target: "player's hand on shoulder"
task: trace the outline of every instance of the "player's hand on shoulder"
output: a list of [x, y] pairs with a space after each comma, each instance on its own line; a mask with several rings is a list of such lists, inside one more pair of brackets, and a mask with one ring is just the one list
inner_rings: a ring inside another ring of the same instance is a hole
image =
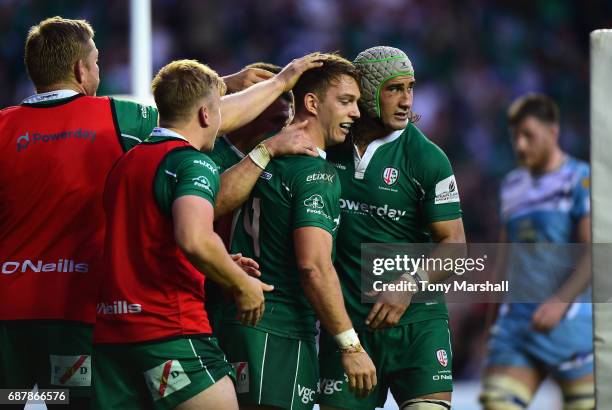
[[234, 293], [234, 297], [238, 312], [238, 318], [244, 325], [256, 325], [262, 318], [265, 308], [265, 303], [264, 292], [272, 291], [274, 287], [271, 285], [265, 284], [258, 279], [250, 276], [245, 275], [244, 279], [240, 285]]
[[226, 85], [228, 94], [241, 91], [255, 84], [273, 77], [274, 74], [266, 70], [255, 68], [246, 68], [238, 72], [224, 77], [223, 80]]
[[346, 375], [348, 379], [350, 389], [359, 397], [365, 397], [373, 390], [377, 383], [376, 369], [373, 362], [365, 350], [360, 347], [360, 351], [341, 352], [341, 361]]
[[308, 122], [307, 120], [298, 123], [292, 124], [282, 129], [279, 133], [263, 142], [271, 157], [277, 157], [285, 155], [297, 155], [302, 154], [312, 156], [319, 156], [315, 145], [310, 138], [309, 139], [304, 130]]
[[549, 332], [555, 328], [563, 318], [569, 306], [569, 302], [564, 302], [554, 298], [551, 298], [539, 306], [534, 313], [532, 317], [532, 325], [533, 329], [539, 332]]

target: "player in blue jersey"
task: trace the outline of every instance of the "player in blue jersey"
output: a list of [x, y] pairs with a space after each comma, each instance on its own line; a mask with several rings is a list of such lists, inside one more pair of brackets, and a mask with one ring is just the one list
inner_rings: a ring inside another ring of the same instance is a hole
[[512, 142], [520, 167], [508, 174], [501, 185], [501, 216], [502, 226], [501, 243], [537, 243], [532, 252], [518, 251], [507, 257], [510, 287], [514, 300], [538, 302], [538, 296], [541, 303], [506, 303], [502, 305], [497, 321], [492, 329], [487, 365], [480, 400], [485, 410], [525, 410], [542, 381], [549, 375], [558, 382], [563, 393], [565, 410], [594, 410], [592, 323], [592, 311], [587, 291], [590, 279], [588, 261], [585, 257], [573, 268], [561, 261], [568, 256], [551, 246], [540, 244], [590, 243], [589, 165], [564, 153], [559, 146], [559, 111], [555, 102], [548, 97], [538, 94], [529, 94], [518, 99], [509, 107], [508, 118]]

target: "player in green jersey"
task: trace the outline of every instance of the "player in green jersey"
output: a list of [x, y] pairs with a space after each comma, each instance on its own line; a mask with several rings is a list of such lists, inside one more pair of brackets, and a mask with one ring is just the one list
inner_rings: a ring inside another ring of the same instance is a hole
[[363, 400], [349, 394], [337, 353], [329, 336], [322, 334], [320, 348], [322, 409], [372, 409], [384, 404], [389, 388], [402, 409], [437, 410], [450, 409], [452, 385], [452, 357], [447, 309], [444, 303], [435, 301], [410, 305], [411, 293], [380, 292], [374, 305], [361, 303], [361, 243], [465, 243], [458, 192], [450, 164], [445, 154], [413, 124], [416, 116], [412, 113], [414, 73], [411, 62], [401, 50], [380, 46], [361, 52], [354, 62], [361, 75], [361, 118], [356, 126], [350, 142], [330, 152], [329, 161], [336, 167], [342, 186], [340, 203], [342, 219], [339, 230], [336, 266], [342, 285], [348, 311], [364, 346], [375, 362], [380, 383], [372, 394]]
[[[276, 134], [292, 120], [294, 105], [293, 93], [289, 90], [278, 98], [252, 122], [230, 133], [223, 135], [216, 140], [214, 148], [208, 155], [215, 163], [222, 178], [225, 171], [245, 159], [247, 153], [264, 140], [272, 135]], [[222, 291], [216, 283], [209, 280], [206, 284], [206, 308], [211, 326], [216, 330], [220, 321], [222, 305], [224, 300], [231, 300]], [[240, 207], [230, 214], [217, 216], [214, 227], [216, 232], [223, 240], [228, 250], [231, 242], [231, 234], [240, 212]], [[293, 138], [306, 138], [296, 133], [292, 133], [289, 128], [289, 138], [287, 138], [287, 132], [281, 133], [264, 142], [268, 151], [277, 152], [280, 156], [284, 148], [291, 149], [298, 145]], [[264, 70], [277, 75], [283, 68], [273, 64], [258, 62], [247, 65], [244, 69], [257, 69]], [[231, 181], [225, 181], [226, 185], [231, 186]], [[240, 253], [234, 256], [239, 257]]]
[[375, 370], [369, 357], [364, 353], [345, 309], [338, 279], [332, 263], [334, 240], [339, 220], [339, 205], [340, 187], [335, 169], [325, 160], [325, 148], [344, 141], [351, 125], [359, 116], [357, 101], [360, 96], [356, 71], [351, 63], [337, 56], [330, 56], [322, 66], [304, 74], [293, 89], [296, 97], [296, 122], [308, 120], [304, 130], [318, 149], [319, 157], [291, 156], [275, 159], [266, 166], [244, 206], [234, 234], [231, 250], [258, 260], [263, 281], [274, 285], [275, 289], [266, 300], [266, 313], [256, 327], [243, 326], [235, 320], [235, 305], [226, 305], [219, 339], [237, 373], [237, 392], [242, 408], [273, 408], [312, 409], [318, 393], [318, 371], [315, 338], [317, 317], [328, 331], [335, 336], [341, 352], [342, 364], [352, 387], [361, 395], [366, 394], [376, 385]]

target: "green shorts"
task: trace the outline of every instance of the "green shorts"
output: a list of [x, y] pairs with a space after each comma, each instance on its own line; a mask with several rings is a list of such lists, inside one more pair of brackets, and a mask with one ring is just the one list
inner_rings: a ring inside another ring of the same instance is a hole
[[93, 326], [76, 322], [62, 321], [24, 320], [22, 321], [0, 321], [0, 388], [30, 389], [36, 384], [43, 389], [66, 388], [70, 389], [71, 403], [76, 398], [84, 400], [90, 396], [91, 376], [91, 358]]
[[239, 403], [243, 405], [260, 405], [277, 406], [285, 409], [311, 410], [317, 398], [317, 387], [319, 376], [316, 345], [314, 340], [303, 340], [284, 337], [251, 327], [223, 323], [220, 343], [236, 370], [236, 387]]
[[233, 367], [226, 361], [215, 337], [198, 336], [167, 340], [128, 344], [95, 344], [93, 351], [93, 385], [92, 400], [94, 409], [171, 409], [200, 393], [227, 375], [234, 377]]
[[335, 341], [327, 333], [322, 333], [320, 341], [320, 352], [319, 359], [321, 372], [319, 404], [354, 410], [371, 409], [384, 406], [389, 388], [398, 404], [414, 398], [433, 393], [452, 391], [452, 354], [448, 321], [444, 319], [434, 319], [376, 331], [358, 331], [361, 343], [372, 359], [377, 369], [378, 385], [370, 395], [363, 399], [359, 399], [350, 391], [347, 378], [344, 373]]

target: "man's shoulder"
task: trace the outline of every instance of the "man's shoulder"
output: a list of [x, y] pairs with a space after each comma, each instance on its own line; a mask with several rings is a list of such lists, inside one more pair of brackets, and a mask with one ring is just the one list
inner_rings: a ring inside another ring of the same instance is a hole
[[426, 155], [430, 158], [421, 158], [424, 160], [431, 160], [431, 158], [442, 158], [446, 159], [447, 157], [444, 151], [434, 142], [425, 135], [423, 131], [418, 128], [415, 124], [409, 123], [407, 127], [406, 127], [398, 140], [405, 145], [405, 148], [408, 152], [416, 157], [421, 157], [422, 155]]
[[515, 185], [529, 176], [529, 172], [526, 168], [519, 167], [510, 171], [506, 174], [502, 180], [501, 185], [502, 189], [508, 188]]
[[315, 157], [304, 155], [291, 155], [289, 156], [285, 156], [273, 159], [273, 163], [281, 170], [288, 173], [297, 173], [312, 169], [328, 169], [326, 168], [334, 169], [332, 165], [327, 162], [323, 157], [319, 156]]
[[273, 168], [272, 173], [283, 175], [281, 176], [286, 182], [308, 185], [312, 183], [318, 183], [339, 184], [337, 172], [333, 165], [321, 157], [313, 157], [302, 155], [288, 156], [272, 160]]

